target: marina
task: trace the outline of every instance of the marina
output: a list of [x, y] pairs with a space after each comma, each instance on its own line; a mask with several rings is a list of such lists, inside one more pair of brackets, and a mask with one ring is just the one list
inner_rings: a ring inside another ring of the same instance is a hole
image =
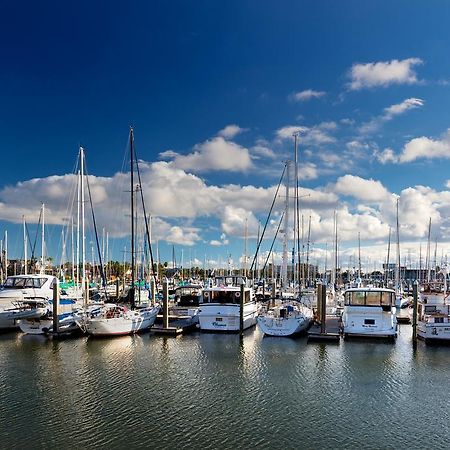
[[317, 450], [445, 450], [450, 448], [450, 309], [450, 63], [450, 2], [284, 0], [175, 1], [78, 2], [2, 2], [0, 18], [0, 155], [0, 449]]

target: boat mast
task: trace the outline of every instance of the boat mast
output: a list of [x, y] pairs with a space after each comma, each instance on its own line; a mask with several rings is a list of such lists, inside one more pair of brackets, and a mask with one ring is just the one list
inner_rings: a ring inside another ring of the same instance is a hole
[[[248, 219], [246, 216], [245, 220], [244, 231], [244, 250], [243, 269], [243, 276], [247, 277], [247, 249], [248, 229]], [[251, 277], [254, 278], [254, 276]]]
[[[76, 253], [76, 285], [78, 289], [80, 282], [80, 273], [79, 275], [80, 267], [80, 222], [81, 200], [81, 172], [82, 171], [78, 170], [77, 179], [78, 183], [77, 188], [77, 233], [76, 240], [77, 238]], [[85, 289], [82, 287], [82, 291]], [[80, 154], [79, 155], [80, 160]]]
[[73, 218], [72, 216], [71, 225], [71, 251], [72, 271], [72, 282], [76, 281], [75, 280], [75, 267], [74, 248], [74, 225]]
[[396, 236], [397, 240], [396, 245], [396, 251], [397, 255], [396, 256], [397, 258], [395, 282], [395, 289], [397, 294], [401, 294], [402, 289], [401, 288], [401, 280], [400, 273], [401, 267], [400, 252], [400, 248], [399, 225], [399, 200], [397, 197], [396, 214], [396, 232], [397, 230]]
[[28, 271], [27, 268], [27, 248], [28, 244], [26, 230], [25, 216], [23, 216], [23, 233], [24, 251], [24, 273], [26, 276]]
[[431, 235], [431, 216], [429, 220], [428, 235], [427, 246], [426, 261], [427, 281], [428, 282], [430, 282], [430, 267], [431, 265], [430, 260], [430, 256], [431, 248], [430, 250], [431, 242], [430, 243]]
[[359, 282], [361, 282], [362, 271], [361, 268], [361, 247], [360, 232], [358, 232], [358, 272]]
[[310, 268], [309, 264], [310, 252], [311, 224], [311, 216], [309, 217], [308, 232], [307, 243], [306, 262], [306, 283], [308, 287], [310, 284]]
[[388, 286], [389, 278], [390, 266], [389, 268], [390, 260], [390, 254], [391, 234], [391, 228], [389, 225], [388, 244], [387, 255], [385, 273], [385, 284], [386, 288]]
[[130, 143], [130, 180], [131, 202], [131, 277], [130, 300], [131, 306], [134, 310], [134, 290], [135, 272], [134, 274], [135, 266], [135, 257], [134, 253], [135, 245], [134, 239], [135, 241], [134, 219], [135, 221], [134, 212], [134, 140], [133, 129], [134, 128], [130, 127], [130, 137], [129, 135]]
[[86, 272], [86, 255], [85, 222], [85, 203], [84, 180], [84, 149], [80, 145], [80, 170], [81, 208], [81, 227], [82, 235], [81, 239], [82, 249], [82, 288], [84, 304], [85, 306], [87, 305]]
[[283, 250], [282, 263], [281, 282], [283, 287], [287, 287], [287, 277], [288, 255], [288, 247], [289, 235], [288, 237], [289, 229], [289, 197], [290, 175], [290, 171], [291, 161], [288, 161], [287, 164], [286, 174], [285, 189], [285, 201], [284, 224], [284, 231]]
[[45, 226], [44, 228], [45, 222], [45, 206], [43, 202], [42, 204], [42, 214], [41, 235], [41, 267], [40, 272], [41, 274], [45, 274]]

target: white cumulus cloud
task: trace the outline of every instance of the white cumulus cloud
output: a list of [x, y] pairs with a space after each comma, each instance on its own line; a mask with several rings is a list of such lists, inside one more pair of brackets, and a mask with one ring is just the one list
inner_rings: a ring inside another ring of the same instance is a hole
[[172, 160], [170, 163], [173, 167], [194, 172], [219, 171], [245, 172], [252, 168], [253, 166], [249, 150], [233, 142], [227, 140], [220, 136], [218, 136], [195, 146], [192, 153], [185, 155], [172, 152], [167, 156], [167, 152], [163, 153], [165, 157], [169, 156]]
[[409, 58], [402, 60], [395, 59], [388, 61], [374, 62], [358, 64], [354, 64], [350, 70], [350, 79], [349, 88], [352, 90], [360, 90], [365, 88], [384, 87], [394, 84], [413, 84], [418, 82], [417, 76], [414, 67], [424, 62], [419, 58]]
[[312, 89], [308, 89], [303, 91], [297, 92], [295, 92], [289, 95], [289, 99], [292, 101], [304, 102], [314, 98], [320, 98], [322, 97], [327, 93], [323, 91], [317, 91]]
[[450, 128], [441, 139], [434, 139], [423, 136], [421, 137], [415, 138], [406, 143], [400, 155], [399, 160], [402, 163], [406, 163], [414, 161], [421, 158], [428, 159], [441, 158], [450, 159]]
[[231, 139], [235, 137], [237, 135], [242, 133], [247, 130], [246, 128], [242, 128], [235, 124], [232, 124], [228, 125], [218, 132], [218, 135], [223, 137], [226, 139]]

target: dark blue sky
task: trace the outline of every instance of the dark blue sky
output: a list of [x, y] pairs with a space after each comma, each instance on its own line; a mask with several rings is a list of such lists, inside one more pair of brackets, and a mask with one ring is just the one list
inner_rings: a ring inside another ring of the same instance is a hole
[[[357, 127], [383, 114], [384, 109], [410, 98], [422, 99], [425, 106], [382, 123], [366, 142], [373, 149], [391, 148], [398, 155], [409, 139], [422, 136], [439, 139], [449, 126], [450, 81], [449, 36], [450, 3], [444, 0], [418, 1], [233, 1], [218, 1], [50, 2], [3, 1], [0, 5], [0, 122], [2, 165], [0, 188], [33, 178], [71, 173], [79, 144], [86, 148], [90, 174], [108, 177], [121, 169], [129, 125], [134, 124], [138, 154], [145, 161], [157, 161], [159, 153], [168, 150], [183, 154], [190, 154], [194, 146], [214, 137], [225, 125], [236, 124], [248, 130], [235, 139], [241, 146], [251, 148], [259, 138], [281, 156], [279, 162], [266, 162], [278, 167], [292, 143], [274, 143], [277, 130], [289, 125], [315, 126], [320, 123], [350, 119], [356, 124], [353, 129], [336, 129], [333, 142], [328, 150], [340, 156], [348, 142], [358, 135]], [[379, 180], [393, 193], [419, 183], [441, 190], [448, 177], [448, 171], [430, 161], [413, 161], [407, 165], [386, 165], [369, 157], [352, 169], [354, 175]], [[419, 58], [423, 62], [415, 67], [417, 82], [396, 84], [374, 89], [348, 90], [349, 72], [353, 64]], [[257, 171], [205, 172], [200, 175], [207, 183], [218, 185], [233, 183], [266, 186], [273, 184], [276, 176]], [[346, 173], [345, 169], [329, 167], [303, 183], [311, 188], [327, 185]], [[288, 95], [307, 89], [327, 92], [324, 97], [305, 102], [288, 101]], [[320, 169], [317, 157], [324, 148], [309, 144], [311, 161]]]

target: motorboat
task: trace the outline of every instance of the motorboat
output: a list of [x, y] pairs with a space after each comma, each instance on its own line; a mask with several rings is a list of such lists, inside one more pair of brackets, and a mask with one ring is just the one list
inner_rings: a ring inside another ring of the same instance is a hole
[[380, 337], [393, 338], [397, 337], [396, 298], [395, 291], [392, 289], [372, 287], [361, 287], [347, 289], [344, 294], [344, 305], [342, 321], [344, 337], [354, 336], [369, 337]]
[[202, 290], [202, 298], [198, 314], [200, 330], [205, 331], [215, 331], [236, 332], [240, 330], [241, 303], [241, 285], [243, 284], [244, 297], [242, 301], [243, 305], [243, 328], [246, 329], [255, 325], [258, 309], [253, 289], [247, 286], [247, 281], [246, 277], [228, 276], [214, 278], [214, 282]]

